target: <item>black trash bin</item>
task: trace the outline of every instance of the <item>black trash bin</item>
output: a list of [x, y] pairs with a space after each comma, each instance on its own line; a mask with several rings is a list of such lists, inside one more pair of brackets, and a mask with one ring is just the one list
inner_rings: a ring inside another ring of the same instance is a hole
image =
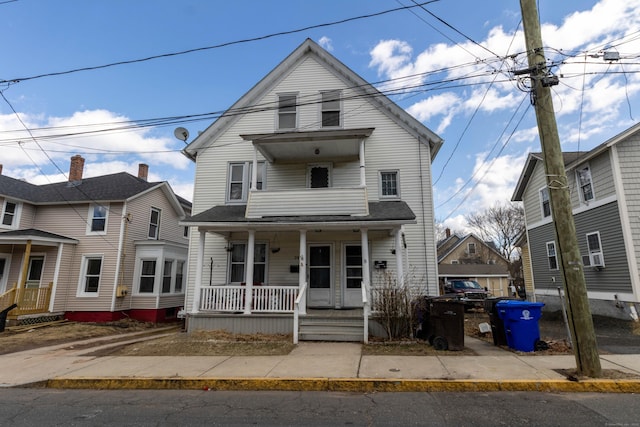
[[7, 308], [1, 311], [0, 312], [0, 332], [4, 332], [5, 329], [8, 312], [17, 307], [17, 304], [13, 303], [15, 304], [13, 304]]
[[493, 297], [491, 298], [487, 298], [484, 303], [484, 309], [489, 315], [490, 323], [494, 346], [508, 346], [504, 323], [502, 319], [499, 317], [496, 305], [499, 302], [503, 300], [512, 300], [515, 298], [503, 297]]
[[428, 339], [430, 344], [437, 350], [448, 350], [459, 351], [464, 349], [464, 304], [457, 300], [449, 298], [436, 298], [428, 299], [427, 308], [427, 315], [423, 324], [424, 334]]

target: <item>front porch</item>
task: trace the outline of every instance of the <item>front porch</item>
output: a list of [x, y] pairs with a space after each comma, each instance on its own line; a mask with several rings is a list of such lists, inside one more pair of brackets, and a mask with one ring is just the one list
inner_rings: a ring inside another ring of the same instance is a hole
[[[49, 283], [47, 286], [35, 288], [18, 288], [16, 283], [12, 288], [0, 296], [0, 311], [8, 310], [6, 319], [11, 323], [15, 323], [22, 319], [35, 319], [43, 317], [57, 317], [57, 315], [49, 312], [49, 307], [52, 294], [53, 283]], [[34, 321], [28, 322], [26, 323], [35, 323]], [[10, 308], [15, 304], [15, 308]]]

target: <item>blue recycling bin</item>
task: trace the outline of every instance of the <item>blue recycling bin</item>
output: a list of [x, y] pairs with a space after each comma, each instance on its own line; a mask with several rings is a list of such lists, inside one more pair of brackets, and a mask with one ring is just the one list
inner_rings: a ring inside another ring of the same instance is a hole
[[507, 342], [508, 347], [519, 351], [528, 352], [534, 351], [536, 342], [540, 340], [539, 326], [538, 321], [541, 316], [541, 309], [544, 305], [544, 303], [531, 302], [514, 300], [504, 300], [496, 303], [496, 307], [498, 314], [504, 325]]

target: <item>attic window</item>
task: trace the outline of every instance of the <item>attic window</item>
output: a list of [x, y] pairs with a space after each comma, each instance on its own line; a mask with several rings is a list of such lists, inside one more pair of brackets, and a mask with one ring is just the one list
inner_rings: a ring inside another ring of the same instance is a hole
[[333, 91], [322, 92], [322, 127], [337, 127], [341, 126], [340, 119], [341, 112], [340, 103], [340, 91], [335, 90]]
[[278, 129], [295, 129], [297, 121], [297, 94], [283, 94], [279, 95], [278, 106]]

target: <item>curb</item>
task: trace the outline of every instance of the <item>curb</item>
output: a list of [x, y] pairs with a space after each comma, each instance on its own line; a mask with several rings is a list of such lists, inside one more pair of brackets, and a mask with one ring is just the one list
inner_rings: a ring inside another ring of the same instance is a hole
[[100, 389], [113, 390], [152, 389], [238, 391], [242, 390], [263, 391], [329, 391], [352, 392], [481, 392], [506, 391], [567, 392], [630, 393], [640, 393], [640, 380], [617, 380], [595, 379], [578, 381], [560, 380], [454, 380], [374, 379], [338, 378], [177, 378], [168, 377], [150, 378], [115, 377], [103, 378], [84, 378], [62, 377], [50, 379], [46, 383], [46, 388], [65, 389]]

